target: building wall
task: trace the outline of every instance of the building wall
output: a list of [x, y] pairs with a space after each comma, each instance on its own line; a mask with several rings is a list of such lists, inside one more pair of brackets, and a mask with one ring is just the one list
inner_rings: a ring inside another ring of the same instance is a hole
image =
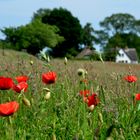
[[133, 61], [130, 63], [134, 64], [138, 64], [138, 61]]
[[116, 62], [119, 63], [132, 63], [128, 56], [127, 56], [123, 50], [124, 49], [120, 49], [118, 55], [116, 57]]

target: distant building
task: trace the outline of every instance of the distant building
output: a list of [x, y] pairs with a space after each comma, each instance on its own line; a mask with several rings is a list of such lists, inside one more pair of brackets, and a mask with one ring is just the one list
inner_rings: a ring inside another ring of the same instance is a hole
[[89, 47], [85, 47], [76, 57], [78, 59], [89, 59], [95, 54], [96, 54], [95, 50], [90, 49]]
[[135, 48], [126, 48], [124, 49], [120, 48], [119, 50], [118, 48], [118, 53], [116, 57], [116, 62], [119, 63], [127, 63], [138, 64], [138, 56]]

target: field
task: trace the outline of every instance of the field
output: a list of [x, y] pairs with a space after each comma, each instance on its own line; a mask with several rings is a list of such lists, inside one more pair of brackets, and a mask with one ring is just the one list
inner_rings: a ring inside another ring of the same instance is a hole
[[[140, 65], [124, 64], [118, 64], [111, 62], [100, 62], [76, 60], [68, 60], [66, 64], [65, 59], [51, 59], [50, 62], [42, 61], [34, 57], [23, 52], [17, 52], [10, 50], [5, 50], [4, 56], [0, 49], [0, 76], [11, 77], [14, 81], [16, 83], [15, 77], [25, 75], [29, 77], [28, 82], [28, 88], [26, 92], [17, 93], [11, 89], [9, 90], [0, 90], [0, 104], [7, 102], [16, 101], [19, 103], [19, 109], [13, 115], [0, 117], [0, 140], [140, 140], [140, 101], [135, 100], [135, 95], [140, 92]], [[83, 95], [82, 96], [79, 91], [90, 90], [90, 94], [95, 93], [98, 98], [98, 103], [92, 107], [94, 108], [89, 107]], [[57, 76], [55, 83], [49, 84], [42, 83], [42, 74], [49, 71], [56, 72]], [[134, 75], [139, 79], [135, 82], [128, 82], [123, 78], [128, 75]], [[50, 91], [50, 98], [46, 98], [46, 94]], [[78, 72], [84, 70], [84, 75]]]

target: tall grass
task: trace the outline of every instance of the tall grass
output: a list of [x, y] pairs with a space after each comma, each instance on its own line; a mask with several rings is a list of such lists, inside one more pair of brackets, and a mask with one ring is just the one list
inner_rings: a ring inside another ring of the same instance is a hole
[[[138, 109], [139, 100], [134, 105], [134, 95], [140, 92], [139, 80], [135, 83], [128, 83], [122, 78], [126, 75], [131, 73], [139, 78], [140, 76], [140, 65], [118, 64], [110, 62], [103, 63], [91, 61], [68, 61], [67, 65], [64, 64], [64, 60], [53, 59], [48, 63], [44, 61], [40, 61], [34, 57], [23, 53], [17, 52], [6, 51], [4, 56], [0, 56], [0, 76], [5, 76], [13, 78], [20, 75], [26, 75], [30, 77], [28, 82], [29, 86], [28, 91], [23, 94], [16, 93], [11, 90], [5, 91], [0, 90], [0, 104], [8, 101], [15, 100], [20, 103], [20, 108], [14, 115], [7, 117], [0, 117], [0, 139], [3, 140], [75, 140], [107, 140], [111, 139], [116, 140], [140, 140], [140, 112]], [[79, 94], [79, 90], [88, 89], [92, 92], [96, 93], [100, 99], [100, 102], [92, 112]], [[50, 70], [57, 72], [57, 80], [55, 84], [49, 85], [45, 85], [42, 81], [41, 74]], [[80, 68], [85, 69], [87, 72], [86, 78], [88, 82], [87, 84], [81, 83], [82, 78], [78, 76], [77, 71]], [[51, 99], [45, 100], [46, 91], [42, 89], [46, 87], [49, 88], [51, 93]], [[31, 106], [27, 106], [22, 102], [23, 96], [31, 102]], [[29, 62], [31, 61], [35, 62], [32, 64]]]

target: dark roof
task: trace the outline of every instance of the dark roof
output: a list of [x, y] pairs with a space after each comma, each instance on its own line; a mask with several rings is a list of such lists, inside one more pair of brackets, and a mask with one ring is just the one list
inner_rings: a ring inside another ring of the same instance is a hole
[[89, 56], [93, 54], [94, 52], [95, 54], [95, 51], [90, 49], [91, 48], [85, 48], [75, 57], [78, 58], [83, 58], [85, 56]]
[[135, 48], [125, 48], [127, 49], [123, 49], [127, 56], [133, 61], [138, 61], [138, 58], [137, 53]]

